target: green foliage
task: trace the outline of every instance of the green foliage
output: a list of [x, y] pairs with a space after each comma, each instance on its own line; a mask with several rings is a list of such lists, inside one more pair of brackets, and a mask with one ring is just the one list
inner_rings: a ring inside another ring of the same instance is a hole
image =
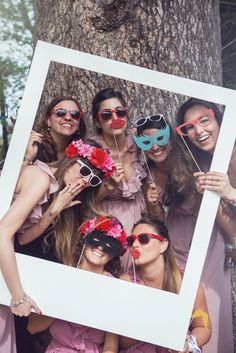
[[[32, 42], [34, 26], [34, 7], [33, 0], [1, 0], [0, 3], [0, 59], [0, 117], [6, 116], [6, 105], [11, 110], [15, 110], [19, 104], [19, 99], [23, 93], [24, 84], [30, 64], [33, 51]], [[11, 123], [7, 120], [2, 120], [1, 118], [0, 123], [2, 123], [2, 131], [0, 131], [0, 159], [4, 156], [8, 146], [8, 141], [12, 130]]]

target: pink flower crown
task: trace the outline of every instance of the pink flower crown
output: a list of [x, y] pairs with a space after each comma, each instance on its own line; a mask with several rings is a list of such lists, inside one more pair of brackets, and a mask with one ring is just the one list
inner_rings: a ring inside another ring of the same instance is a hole
[[65, 152], [67, 157], [71, 159], [77, 157], [75, 156], [80, 156], [84, 158], [87, 158], [92, 165], [103, 172], [105, 177], [109, 177], [116, 171], [116, 167], [112, 158], [107, 151], [106, 151], [101, 148], [93, 146], [90, 145], [85, 143], [80, 139], [81, 140], [74, 141], [68, 145]]
[[81, 236], [85, 236], [89, 233], [90, 233], [96, 229], [97, 230], [106, 233], [106, 235], [116, 239], [119, 241], [122, 247], [122, 255], [124, 254], [127, 249], [127, 244], [126, 240], [127, 236], [126, 232], [123, 229], [119, 221], [115, 218], [107, 218], [103, 216], [99, 217], [99, 218], [95, 217], [92, 219], [86, 222], [82, 225], [81, 232]]

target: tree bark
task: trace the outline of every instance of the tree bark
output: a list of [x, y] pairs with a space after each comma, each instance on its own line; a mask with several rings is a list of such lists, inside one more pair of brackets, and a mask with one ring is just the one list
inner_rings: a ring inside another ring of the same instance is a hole
[[[220, 33], [219, 0], [128, 0], [93, 0], [79, 1], [65, 0], [60, 2], [49, 0], [35, 0], [36, 20], [34, 43], [38, 39], [63, 46], [155, 70], [218, 85], [221, 85], [221, 48]], [[53, 63], [50, 68], [42, 99], [39, 115], [45, 105], [57, 94], [71, 94], [78, 97], [85, 112], [87, 121], [90, 119], [91, 103], [93, 96], [99, 89], [112, 86], [123, 92], [130, 110], [130, 116], [131, 120], [142, 114], [161, 112], [173, 120], [175, 115], [176, 109], [185, 98], [171, 93], [151, 88], [77, 69], [64, 65]]]

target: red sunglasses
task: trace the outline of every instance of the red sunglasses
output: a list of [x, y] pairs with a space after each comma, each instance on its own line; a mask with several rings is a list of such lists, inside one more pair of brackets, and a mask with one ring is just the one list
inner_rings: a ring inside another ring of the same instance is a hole
[[114, 109], [105, 109], [99, 112], [98, 113], [98, 118], [99, 116], [102, 120], [107, 121], [111, 119], [112, 118], [112, 114], [116, 114], [117, 117], [123, 117], [127, 116], [128, 112], [128, 108], [126, 107], [124, 107], [120, 106], [122, 107], [117, 107]]
[[51, 111], [51, 114], [55, 114], [58, 118], [64, 117], [69, 113], [72, 119], [76, 120], [80, 120], [83, 116], [83, 112], [79, 110], [69, 110], [62, 108], [57, 108], [59, 109], [55, 109]]
[[126, 240], [127, 242], [128, 247], [132, 247], [133, 244], [136, 239], [140, 242], [139, 243], [143, 245], [148, 244], [151, 238], [154, 238], [159, 240], [162, 241], [166, 238], [161, 235], [149, 233], [142, 233], [138, 235], [134, 235], [128, 236]]

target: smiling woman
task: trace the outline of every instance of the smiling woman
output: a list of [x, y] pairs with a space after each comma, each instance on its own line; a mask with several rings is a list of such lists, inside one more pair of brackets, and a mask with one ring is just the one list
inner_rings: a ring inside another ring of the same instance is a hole
[[[77, 249], [75, 266], [80, 269], [86, 271], [90, 271], [102, 275], [112, 277], [118, 277], [120, 270], [120, 257], [126, 250], [126, 235], [121, 224], [116, 218], [110, 217], [96, 217], [84, 223], [81, 228], [80, 239]], [[50, 326], [50, 331], [52, 335], [52, 341], [47, 348], [46, 353], [60, 353], [80, 351], [94, 353], [118, 353], [118, 337], [117, 335], [81, 325], [68, 322], [48, 317], [40, 317], [37, 315], [32, 315], [29, 319], [28, 329], [33, 334], [44, 330]]]
[[63, 158], [65, 149], [66, 147], [73, 139], [84, 138], [86, 134], [86, 126], [84, 120], [83, 113], [77, 100], [69, 96], [58, 96], [50, 102], [46, 109], [45, 115], [42, 116], [36, 124], [35, 130], [32, 131], [25, 154], [24, 160], [24, 164], [31, 164], [36, 158], [47, 163], [55, 161]]

